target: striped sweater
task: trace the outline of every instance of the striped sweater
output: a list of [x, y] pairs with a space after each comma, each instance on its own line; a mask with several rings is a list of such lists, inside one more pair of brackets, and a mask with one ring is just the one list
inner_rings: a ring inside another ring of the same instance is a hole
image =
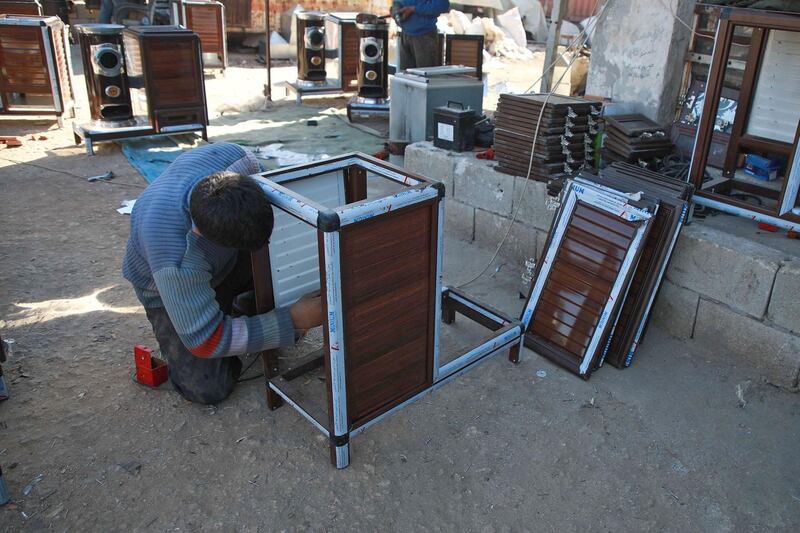
[[192, 354], [204, 358], [226, 357], [294, 344], [294, 326], [288, 310], [283, 308], [252, 317], [231, 317], [224, 314], [216, 301], [214, 288], [231, 272], [237, 260], [237, 250], [219, 246], [194, 233], [189, 208], [189, 198], [194, 186], [203, 178], [215, 172], [229, 170], [248, 175], [259, 172], [260, 168], [254, 156], [234, 144], [214, 143], [182, 154], [137, 199], [131, 215], [131, 229], [123, 264], [123, 275], [133, 286], [138, 298], [145, 308], [164, 307], [183, 343]]

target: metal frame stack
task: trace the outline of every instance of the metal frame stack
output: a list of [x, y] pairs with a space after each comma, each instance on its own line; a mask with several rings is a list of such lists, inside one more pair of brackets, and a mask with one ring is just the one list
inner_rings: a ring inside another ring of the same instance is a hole
[[640, 114], [629, 114], [605, 117], [606, 133], [604, 144], [603, 156], [606, 161], [636, 163], [644, 167], [658, 162], [671, 152], [673, 144], [667, 130], [645, 116]]
[[511, 175], [527, 176], [530, 164], [530, 178], [541, 182], [572, 175], [585, 167], [587, 161], [591, 161], [594, 148], [594, 138], [597, 132], [596, 121], [600, 113], [600, 104], [586, 99], [558, 95], [538, 94], [524, 94], [518, 95], [502, 94], [495, 115], [495, 159], [499, 162], [497, 170]]
[[173, 19], [175, 23], [197, 33], [200, 39], [204, 68], [225, 70], [228, 64], [227, 49], [227, 37], [225, 19], [225, 6], [220, 2], [213, 0], [172, 0]]
[[526, 326], [525, 346], [585, 379], [589, 377], [602, 358], [617, 315], [628, 289], [658, 206], [657, 200], [636, 195], [629, 195], [582, 180], [570, 180], [562, 193], [563, 199], [548, 236], [521, 319]]
[[[694, 187], [686, 182], [661, 175], [631, 164], [617, 163], [603, 169], [599, 175], [589, 177], [590, 182], [630, 195], [641, 193], [650, 198], [657, 198], [659, 202], [652, 229], [644, 242], [642, 253], [635, 270], [611, 336], [606, 345], [605, 351], [599, 364], [607, 361], [617, 368], [625, 368], [631, 364], [643, 336], [653, 304], [681, 229], [688, 215], [690, 202]], [[576, 180], [582, 182], [580, 175]]]

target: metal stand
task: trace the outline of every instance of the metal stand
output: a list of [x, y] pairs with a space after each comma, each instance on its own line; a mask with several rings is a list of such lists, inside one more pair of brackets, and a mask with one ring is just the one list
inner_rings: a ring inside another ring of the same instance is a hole
[[380, 116], [388, 116], [390, 111], [390, 99], [376, 98], [369, 98], [354, 96], [347, 105], [347, 114], [348, 120], [352, 122], [353, 116], [365, 117]]
[[85, 143], [87, 155], [94, 156], [94, 142], [106, 142], [127, 139], [200, 131], [203, 139], [207, 141], [207, 131], [206, 126], [199, 124], [192, 124], [164, 127], [157, 131], [149, 123], [134, 120], [122, 122], [116, 125], [108, 122], [103, 123], [73, 124], [73, 132], [76, 145]]
[[339, 81], [334, 79], [329, 78], [323, 82], [310, 82], [302, 80], [298, 80], [294, 82], [286, 82], [286, 97], [290, 96], [291, 92], [295, 94], [296, 103], [300, 105], [303, 96], [331, 94], [340, 94], [344, 92]]

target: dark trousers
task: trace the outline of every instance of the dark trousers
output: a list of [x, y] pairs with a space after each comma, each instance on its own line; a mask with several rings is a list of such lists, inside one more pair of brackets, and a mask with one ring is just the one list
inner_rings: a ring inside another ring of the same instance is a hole
[[438, 31], [435, 30], [429, 33], [417, 36], [408, 35], [403, 32], [399, 43], [400, 63], [400, 68], [404, 70], [411, 68], [418, 68], [436, 66], [442, 66], [442, 49], [439, 37]]
[[[161, 308], [146, 309], [147, 317], [152, 326], [162, 354], [169, 366], [169, 378], [174, 389], [185, 398], [190, 401], [203, 404], [215, 404], [230, 395], [241, 373], [242, 364], [239, 358], [235, 356], [215, 359], [206, 359], [195, 356], [186, 348], [177, 333], [165, 309]], [[253, 289], [252, 269], [249, 252], [241, 252], [232, 271], [215, 290], [217, 300], [223, 313], [227, 315], [234, 314], [234, 300], [239, 314], [251, 314], [254, 310], [252, 304], [244, 294]]]

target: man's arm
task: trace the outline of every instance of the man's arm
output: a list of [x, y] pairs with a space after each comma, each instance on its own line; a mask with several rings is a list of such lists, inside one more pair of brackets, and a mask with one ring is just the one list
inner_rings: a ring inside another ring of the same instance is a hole
[[251, 317], [231, 317], [224, 314], [217, 303], [211, 283], [211, 273], [200, 269], [169, 267], [154, 273], [154, 279], [165, 308], [176, 331], [187, 349], [196, 356], [203, 358], [219, 358], [255, 352], [294, 344], [295, 326], [289, 309], [283, 308]]

